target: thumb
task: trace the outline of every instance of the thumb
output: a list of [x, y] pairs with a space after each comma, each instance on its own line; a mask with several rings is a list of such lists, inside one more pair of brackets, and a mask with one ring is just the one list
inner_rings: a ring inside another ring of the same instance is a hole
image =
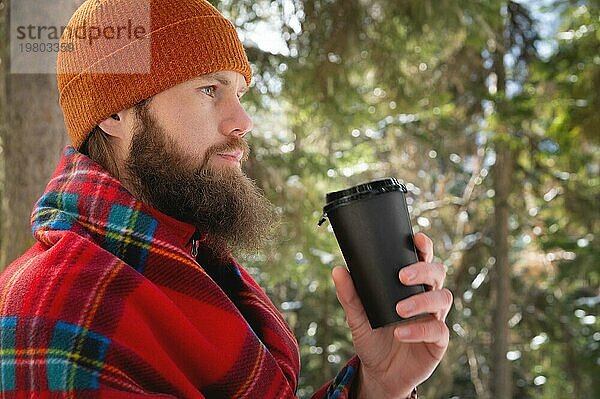
[[348, 324], [353, 333], [361, 335], [371, 330], [369, 322], [363, 306], [357, 293], [350, 275], [346, 268], [341, 266], [338, 266], [333, 269], [332, 274], [337, 296], [340, 303], [345, 312]]

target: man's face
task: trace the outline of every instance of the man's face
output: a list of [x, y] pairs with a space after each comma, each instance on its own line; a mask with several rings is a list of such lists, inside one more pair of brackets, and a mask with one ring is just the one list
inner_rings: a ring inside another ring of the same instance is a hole
[[[176, 143], [180, 145], [185, 154], [200, 162], [206, 150], [213, 146], [226, 143], [231, 139], [244, 137], [252, 128], [252, 121], [245, 111], [240, 102], [240, 98], [248, 88], [241, 73], [230, 71], [220, 71], [211, 74], [200, 76], [177, 85], [153, 96], [150, 105], [150, 112], [160, 125]], [[214, 164], [229, 165], [239, 165], [239, 151], [232, 151], [226, 156], [213, 156], [210, 162]]]
[[180, 220], [194, 224], [202, 233], [207, 233], [210, 241], [222, 257], [227, 251], [235, 248], [255, 249], [270, 232], [274, 215], [271, 206], [252, 181], [242, 171], [240, 165], [247, 157], [249, 149], [243, 137], [252, 127], [252, 122], [242, 107], [239, 100], [246, 88], [244, 77], [236, 72], [222, 71], [188, 81], [155, 95], [148, 104], [134, 108], [135, 117], [131, 131], [131, 138], [125, 166], [125, 178], [127, 185], [138, 198], [167, 214]]

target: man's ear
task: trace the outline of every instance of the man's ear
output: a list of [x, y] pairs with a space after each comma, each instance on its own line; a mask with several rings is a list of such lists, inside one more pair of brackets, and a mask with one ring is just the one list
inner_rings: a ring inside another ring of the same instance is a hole
[[101, 129], [109, 135], [115, 137], [120, 138], [124, 138], [126, 133], [125, 125], [123, 119], [123, 112], [119, 112], [110, 116], [110, 117], [100, 122], [98, 125]]

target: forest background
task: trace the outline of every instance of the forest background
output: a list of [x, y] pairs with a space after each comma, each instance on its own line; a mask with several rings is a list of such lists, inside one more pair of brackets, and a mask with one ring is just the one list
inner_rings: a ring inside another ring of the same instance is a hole
[[[330, 269], [344, 262], [330, 228], [317, 226], [327, 192], [372, 179], [393, 176], [406, 183], [414, 230], [426, 232], [435, 243], [436, 260], [447, 265], [447, 284], [456, 298], [447, 322], [452, 335], [448, 353], [430, 380], [419, 388], [423, 398], [600, 398], [600, 98], [600, 0], [463, 1], [305, 0], [227, 0], [214, 3], [237, 27], [254, 69], [252, 88], [243, 100], [256, 125], [249, 141], [253, 151], [246, 170], [258, 182], [283, 218], [276, 239], [259, 254], [240, 254], [241, 260], [261, 283], [296, 333], [302, 356], [299, 398], [306, 398], [340, 368], [353, 352], [345, 320], [331, 284]], [[33, 243], [28, 225], [31, 208], [45, 186], [66, 141], [54, 75], [10, 73], [10, 1], [0, 0], [0, 195], [3, 201], [0, 222], [0, 270]], [[81, 0], [56, 0], [52, 9], [65, 23]], [[41, 11], [31, 8], [32, 18]]]

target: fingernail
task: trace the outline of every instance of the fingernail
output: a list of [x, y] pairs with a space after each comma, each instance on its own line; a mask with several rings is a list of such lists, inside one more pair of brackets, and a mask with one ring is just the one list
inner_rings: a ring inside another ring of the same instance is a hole
[[413, 280], [416, 276], [416, 271], [415, 271], [411, 269], [406, 269], [402, 271], [403, 278], [405, 281], [409, 281]]
[[396, 330], [396, 335], [400, 338], [405, 338], [409, 336], [410, 334], [410, 329], [407, 327], [398, 327]]
[[398, 307], [400, 312], [404, 314], [407, 314], [411, 312], [415, 309], [416, 305], [414, 301], [412, 300], [408, 300], [406, 301], [401, 303]]

